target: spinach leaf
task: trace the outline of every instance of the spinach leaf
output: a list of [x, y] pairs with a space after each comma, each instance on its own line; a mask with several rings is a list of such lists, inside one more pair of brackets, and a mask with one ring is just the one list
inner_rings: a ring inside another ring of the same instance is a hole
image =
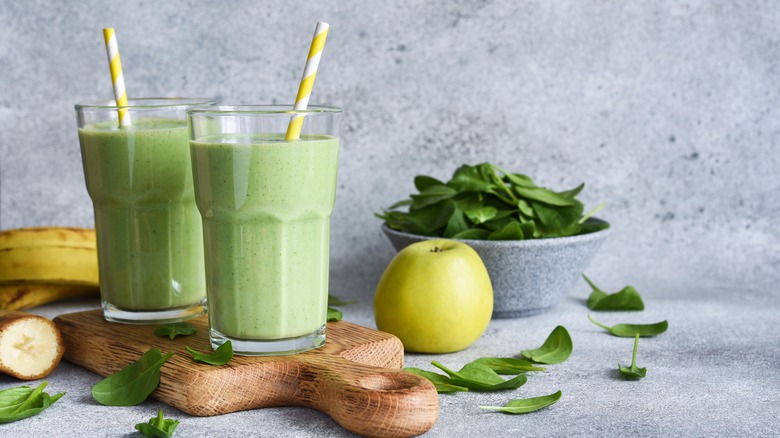
[[540, 202], [532, 202], [531, 204], [536, 216], [544, 227], [552, 229], [572, 229], [574, 234], [579, 231], [579, 225], [578, 220], [582, 214], [583, 210], [583, 204], [575, 200], [573, 205], [560, 207], [552, 207]]
[[592, 310], [620, 310], [624, 311], [633, 310], [644, 311], [644, 306], [643, 301], [639, 293], [631, 286], [627, 286], [618, 292], [612, 294], [608, 294], [596, 286], [588, 277], [583, 274], [583, 277], [593, 290], [587, 301], [588, 308]]
[[510, 414], [524, 414], [542, 409], [555, 403], [562, 397], [562, 391], [557, 391], [556, 393], [544, 396], [522, 399], [511, 400], [506, 406], [480, 406], [482, 409], [498, 411]]
[[34, 389], [28, 386], [13, 387], [0, 391], [0, 424], [8, 423], [20, 420], [36, 415], [49, 407], [62, 397], [65, 393], [61, 393], [51, 396], [47, 393], [43, 391], [49, 382], [45, 381]]
[[602, 221], [594, 220], [587, 220], [582, 222], [580, 226], [580, 234], [586, 234], [606, 229], [610, 227], [608, 223]]
[[[384, 220], [389, 228], [419, 235], [467, 240], [471, 239], [516, 240], [570, 236], [599, 230], [608, 227], [604, 222], [587, 220], [590, 215], [596, 212], [603, 204], [583, 216], [584, 206], [576, 198], [584, 188], [584, 183], [570, 190], [558, 192], [536, 185], [529, 176], [510, 172], [490, 163], [472, 165], [463, 164], [446, 183], [432, 177], [419, 175], [415, 179], [415, 186], [419, 193], [410, 195], [410, 199], [397, 202], [376, 216]], [[408, 206], [408, 212], [397, 210]]]
[[560, 195], [548, 189], [540, 187], [531, 188], [523, 187], [515, 185], [514, 188], [515, 192], [520, 196], [527, 199], [538, 202], [556, 206], [573, 206], [575, 201], [565, 196]]
[[521, 374], [509, 380], [505, 380], [488, 366], [473, 362], [466, 365], [460, 370], [456, 372], [444, 366], [437, 361], [433, 361], [432, 364], [449, 375], [452, 384], [477, 391], [492, 391], [504, 389], [514, 389], [519, 387], [526, 383], [527, 379], [525, 375]]
[[330, 322], [342, 321], [343, 313], [339, 310], [329, 306], [339, 306], [348, 305], [352, 304], [357, 303], [357, 300], [343, 300], [333, 295], [328, 294], [328, 306], [327, 311], [326, 320]]
[[454, 212], [449, 218], [442, 237], [451, 237], [457, 234], [470, 229], [470, 226], [464, 215], [463, 211], [461, 211], [456, 205]]
[[195, 327], [188, 323], [184, 322], [180, 322], [176, 323], [173, 323], [160, 326], [155, 329], [154, 334], [158, 336], [163, 337], [168, 336], [172, 340], [177, 336], [188, 336], [196, 333], [197, 331]]
[[566, 191], [560, 192], [558, 192], [558, 194], [567, 198], [573, 199], [574, 198], [584, 189], [585, 184], [581, 183], [580, 185], [572, 189]]
[[232, 359], [233, 353], [232, 342], [228, 340], [220, 346], [212, 353], [200, 353], [185, 345], [185, 350], [192, 354], [193, 360], [197, 362], [218, 366], [224, 365]]
[[405, 199], [397, 202], [388, 207], [388, 210], [392, 210], [405, 206], [409, 206], [413, 204], [413, 200], [411, 199]]
[[562, 326], [557, 326], [551, 333], [545, 341], [542, 346], [534, 350], [522, 350], [521, 355], [537, 363], [552, 364], [556, 364], [564, 362], [571, 354], [573, 350], [573, 342], [567, 330]]
[[468, 219], [475, 224], [481, 224], [488, 221], [492, 220], [496, 215], [498, 211], [495, 207], [491, 206], [483, 206], [473, 210], [468, 210], [463, 213], [468, 217]]
[[340, 310], [334, 308], [328, 307], [327, 310], [327, 316], [326, 318], [328, 322], [337, 322], [342, 320], [343, 314]]
[[412, 207], [414, 209], [420, 209], [447, 199], [450, 199], [458, 193], [456, 190], [444, 185], [431, 185], [420, 191], [420, 194], [416, 195], [411, 195], [411, 199], [413, 200]]
[[334, 295], [329, 294], [328, 297], [328, 305], [331, 306], [340, 306], [353, 304], [357, 303], [357, 300], [343, 300], [338, 297]]
[[427, 188], [433, 186], [444, 185], [444, 183], [435, 178], [429, 176], [419, 175], [414, 178], [414, 184], [416, 189], [421, 192]]
[[106, 406], [133, 406], [142, 402], [157, 388], [160, 378], [160, 370], [162, 366], [174, 353], [170, 352], [163, 356], [158, 348], [152, 348], [142, 355], [139, 360], [130, 364], [118, 372], [100, 381], [92, 387], [92, 395], [95, 400]]
[[620, 324], [610, 327], [597, 322], [589, 314], [587, 318], [596, 325], [606, 330], [615, 336], [622, 337], [633, 337], [638, 334], [641, 337], [650, 337], [660, 335], [668, 329], [668, 321], [665, 320], [657, 323], [649, 324]]
[[152, 438], [171, 438], [173, 435], [175, 430], [180, 423], [178, 420], [168, 419], [164, 418], [163, 410], [159, 410], [157, 417], [153, 417], [147, 423], [139, 423], [135, 425], [135, 429], [139, 431], [144, 436]]
[[454, 201], [447, 199], [446, 200], [433, 204], [427, 206], [417, 210], [413, 210], [410, 216], [418, 228], [426, 231], [426, 234], [433, 233], [446, 226], [455, 209]]
[[468, 388], [453, 384], [450, 378], [446, 376], [437, 373], [424, 370], [417, 368], [410, 367], [404, 369], [407, 371], [421, 376], [432, 382], [438, 393], [467, 392]]
[[[581, 224], [585, 223], [586, 221], [599, 211], [605, 207], [605, 203], [600, 203], [594, 208], [580, 218], [578, 222]], [[603, 227], [606, 228], [608, 227]]]
[[452, 236], [453, 239], [470, 240], [483, 240], [487, 238], [490, 233], [488, 230], [481, 229], [477, 229], [473, 228], [459, 233]]
[[537, 217], [530, 202], [523, 199], [519, 199], [517, 206], [520, 212], [528, 218], [532, 218]]
[[529, 188], [537, 188], [536, 184], [534, 184], [531, 178], [526, 175], [514, 173], [511, 173], [499, 167], [500, 166], [493, 165], [493, 169], [500, 171], [503, 175], [503, 179], [505, 182], [513, 184], [517, 186]]
[[470, 166], [465, 164], [457, 169], [454, 174], [452, 179], [446, 185], [460, 192], [487, 192], [495, 187], [495, 183], [492, 177], [486, 171], [485, 165]]
[[646, 368], [639, 368], [636, 364], [636, 357], [639, 339], [639, 334], [636, 334], [634, 343], [631, 366], [629, 367], [625, 367], [619, 364], [618, 365], [618, 369], [620, 373], [624, 378], [631, 379], [638, 379], [646, 377]]
[[524, 237], [521, 227], [520, 223], [516, 220], [513, 219], [506, 224], [501, 230], [493, 232], [488, 235], [488, 240], [522, 240]]
[[483, 357], [471, 362], [474, 363], [478, 363], [489, 367], [498, 374], [515, 375], [528, 371], [545, 371], [547, 368], [535, 366], [532, 362], [524, 359], [492, 357]]

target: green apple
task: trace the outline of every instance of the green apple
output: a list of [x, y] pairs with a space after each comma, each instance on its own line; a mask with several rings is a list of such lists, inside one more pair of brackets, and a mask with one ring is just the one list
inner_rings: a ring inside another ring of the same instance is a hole
[[432, 353], [446, 353], [462, 350], [476, 341], [484, 332], [490, 322], [493, 306], [493, 289], [488, 273], [480, 257], [470, 246], [456, 241], [439, 239], [414, 243], [397, 253], [384, 272], [377, 286], [374, 303], [375, 319], [378, 329], [399, 337], [407, 352]]

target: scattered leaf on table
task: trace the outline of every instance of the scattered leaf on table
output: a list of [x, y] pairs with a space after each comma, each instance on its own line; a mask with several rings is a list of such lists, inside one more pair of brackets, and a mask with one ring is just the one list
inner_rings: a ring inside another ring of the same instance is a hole
[[404, 369], [407, 371], [421, 376], [432, 382], [438, 393], [467, 392], [468, 388], [460, 386], [454, 385], [449, 377], [437, 373], [424, 370], [417, 368], [410, 367]]
[[622, 311], [635, 310], [642, 311], [645, 307], [642, 299], [639, 293], [631, 286], [627, 286], [618, 292], [609, 294], [598, 288], [588, 277], [583, 274], [582, 276], [592, 289], [592, 292], [589, 297], [587, 303], [588, 308], [592, 310], [617, 310]]
[[524, 414], [542, 409], [555, 403], [562, 397], [562, 391], [557, 391], [556, 393], [544, 396], [522, 399], [512, 400], [504, 406], [480, 406], [480, 408], [488, 410], [498, 411], [510, 414]]
[[606, 330], [614, 336], [623, 337], [633, 337], [638, 334], [641, 337], [650, 337], [659, 335], [665, 332], [668, 328], [668, 321], [665, 320], [657, 323], [647, 324], [618, 324], [611, 327], [600, 323], [596, 321], [588, 314], [588, 318], [596, 325]]
[[61, 393], [51, 396], [47, 393], [43, 391], [49, 382], [44, 381], [35, 388], [24, 386], [13, 387], [0, 391], [0, 424], [13, 422], [27, 418], [38, 414], [49, 407], [62, 397], [65, 393]]
[[178, 420], [170, 419], [165, 419], [164, 416], [163, 410], [158, 410], [158, 417], [152, 417], [147, 423], [139, 423], [135, 425], [135, 429], [139, 431], [144, 436], [152, 438], [171, 438], [173, 435], [175, 430], [180, 423]]
[[624, 378], [631, 379], [640, 379], [646, 377], [646, 368], [639, 368], [636, 364], [636, 358], [638, 346], [639, 338], [639, 334], [636, 334], [634, 344], [632, 357], [632, 361], [630, 367], [625, 367], [619, 364], [618, 365], [618, 369], [621, 374]]
[[545, 341], [542, 346], [534, 350], [524, 350], [521, 352], [522, 356], [538, 363], [551, 364], [558, 364], [563, 362], [569, 358], [573, 350], [573, 342], [567, 330], [562, 326], [557, 326], [551, 333]]
[[102, 380], [93, 386], [91, 392], [96, 401], [106, 406], [133, 406], [141, 403], [157, 388], [160, 378], [160, 367], [174, 354], [170, 352], [163, 356], [159, 348], [152, 348], [145, 353], [135, 362], [128, 365], [116, 373]]
[[488, 366], [476, 363], [470, 363], [466, 365], [460, 370], [456, 372], [444, 366], [437, 361], [433, 361], [432, 364], [449, 375], [452, 384], [477, 391], [492, 391], [506, 389], [514, 389], [519, 387], [526, 383], [527, 379], [525, 375], [521, 374], [509, 380], [505, 380]]
[[492, 357], [482, 357], [472, 362], [485, 365], [489, 367], [498, 374], [514, 375], [529, 371], [545, 371], [546, 368], [537, 366], [531, 362], [525, 359]]

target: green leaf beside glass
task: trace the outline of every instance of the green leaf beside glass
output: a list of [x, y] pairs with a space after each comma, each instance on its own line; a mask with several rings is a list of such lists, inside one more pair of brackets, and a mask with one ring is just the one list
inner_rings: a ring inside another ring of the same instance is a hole
[[328, 307], [327, 310], [327, 316], [326, 318], [328, 322], [336, 322], [341, 321], [343, 317], [343, 313], [339, 310], [334, 308]]
[[62, 397], [65, 393], [59, 393], [52, 396], [43, 391], [49, 382], [44, 381], [35, 388], [24, 386], [13, 387], [0, 391], [0, 424], [8, 423], [24, 419], [38, 414], [49, 407]]
[[160, 326], [155, 329], [154, 334], [161, 337], [168, 337], [172, 340], [179, 336], [187, 336], [195, 334], [198, 331], [195, 327], [188, 323], [184, 322], [179, 322], [177, 323], [173, 323]]
[[588, 220], [602, 205], [583, 215], [584, 206], [576, 197], [583, 189], [584, 183], [570, 190], [558, 192], [536, 185], [531, 178], [525, 175], [509, 172], [491, 163], [464, 165], [458, 168], [446, 183], [429, 176], [416, 176], [414, 182], [419, 194], [412, 194], [409, 199], [397, 202], [376, 216], [384, 220], [387, 226], [392, 229], [419, 235], [459, 239], [496, 240], [519, 240], [569, 236], [597, 231], [609, 227], [605, 222]]
[[328, 297], [328, 306], [340, 306], [353, 304], [357, 303], [357, 300], [344, 300], [334, 295], [329, 294]]
[[337, 322], [342, 320], [343, 316], [343, 312], [331, 306], [341, 306], [353, 304], [357, 302], [357, 300], [343, 300], [338, 297], [334, 295], [328, 294], [328, 304], [326, 320], [329, 322]]
[[217, 366], [221, 366], [226, 364], [233, 358], [233, 353], [232, 342], [229, 340], [217, 348], [213, 353], [201, 353], [185, 345], [185, 350], [191, 353], [193, 360], [197, 362]]

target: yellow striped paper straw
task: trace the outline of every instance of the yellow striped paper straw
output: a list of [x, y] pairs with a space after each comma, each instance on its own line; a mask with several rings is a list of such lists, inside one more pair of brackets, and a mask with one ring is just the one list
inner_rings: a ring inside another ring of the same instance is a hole
[[[120, 57], [114, 29], [112, 28], [104, 28], [103, 31], [109, 64], [115, 99], [117, 106], [122, 107], [127, 106], [128, 104]], [[130, 116], [126, 108], [119, 108], [118, 113], [120, 126], [131, 126]]]
[[[294, 107], [295, 110], [304, 110], [307, 108], [309, 99], [316, 76], [321, 56], [330, 25], [326, 23], [318, 21], [315, 30], [304, 71], [299, 88]], [[296, 114], [291, 119], [285, 137], [285, 141], [290, 141], [297, 140], [300, 135], [304, 115], [300, 114]]]

